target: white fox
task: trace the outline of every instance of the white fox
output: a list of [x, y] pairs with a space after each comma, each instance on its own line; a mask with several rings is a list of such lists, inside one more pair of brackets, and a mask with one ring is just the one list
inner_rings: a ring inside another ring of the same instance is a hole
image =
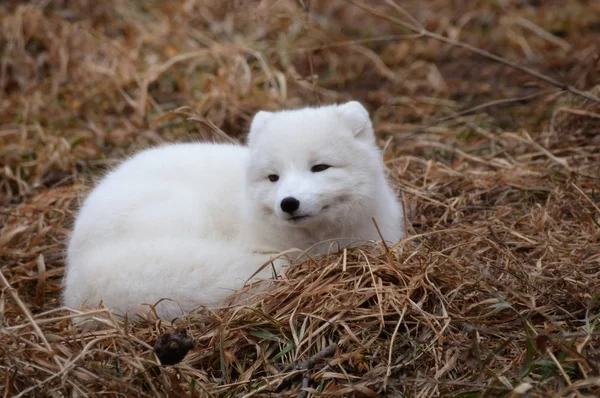
[[[216, 306], [239, 287], [276, 253], [293, 247], [317, 253], [367, 240], [381, 240], [372, 218], [387, 241], [396, 242], [404, 237], [403, 212], [397, 196], [388, 183], [368, 112], [360, 103], [352, 101], [346, 104], [275, 112], [260, 111], [252, 120], [247, 146], [199, 143], [168, 145], [140, 152], [106, 175], [85, 201], [78, 215], [68, 247], [64, 295], [64, 305], [75, 308], [102, 304], [119, 315], [133, 315], [145, 304], [157, 304], [155, 308], [160, 318], [171, 320], [201, 305]], [[271, 271], [268, 267], [257, 276], [268, 277]]]

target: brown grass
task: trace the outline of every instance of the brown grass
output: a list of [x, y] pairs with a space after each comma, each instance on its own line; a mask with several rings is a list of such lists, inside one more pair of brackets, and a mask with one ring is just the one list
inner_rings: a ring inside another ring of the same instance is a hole
[[[308, 396], [529, 396], [596, 396], [600, 394], [600, 105], [575, 94], [566, 94], [531, 75], [440, 41], [420, 38], [393, 23], [344, 1], [195, 1], [149, 2], [67, 0], [52, 2], [3, 1], [0, 5], [0, 276], [0, 393], [4, 396], [298, 396], [303, 385]], [[104, 331], [81, 333], [70, 324], [77, 312], [59, 307], [64, 243], [80, 200], [96, 178], [124, 154], [165, 141], [242, 139], [254, 111], [348, 100], [357, 98], [370, 108], [392, 177], [409, 211], [411, 236], [391, 250], [366, 247], [306, 260], [264, 290], [219, 309], [205, 309], [175, 322], [122, 323], [101, 310], [94, 315], [108, 326]], [[466, 1], [434, 0], [426, 2], [404, 1], [402, 7], [429, 31], [482, 49], [598, 97], [600, 66], [598, 59], [600, 4], [596, 1]], [[163, 332], [184, 325], [197, 345], [181, 364], [159, 368], [151, 346]], [[367, 3], [389, 16], [413, 23], [390, 1]], [[334, 355], [314, 356], [334, 342]]]

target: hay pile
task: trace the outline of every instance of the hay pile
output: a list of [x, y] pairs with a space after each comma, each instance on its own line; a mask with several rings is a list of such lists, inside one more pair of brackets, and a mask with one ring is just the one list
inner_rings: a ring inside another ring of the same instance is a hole
[[[600, 394], [600, 104], [556, 89], [527, 74], [437, 41], [419, 39], [387, 20], [346, 2], [268, 1], [94, 2], [72, 0], [55, 2], [2, 1], [0, 35], [0, 258], [2, 290], [0, 294], [0, 393], [4, 396], [378, 396], [591, 396]], [[58, 307], [65, 240], [80, 199], [97, 177], [125, 153], [166, 141], [241, 139], [255, 110], [348, 100], [360, 100], [371, 110], [392, 179], [402, 193], [411, 223], [410, 237], [393, 248], [360, 248], [311, 259], [290, 269], [267, 289], [219, 309], [206, 309], [171, 324], [152, 320], [134, 325], [115, 320], [101, 310], [95, 314], [108, 328], [85, 334], [70, 326], [77, 313]], [[428, 2], [407, 1], [401, 3], [427, 30], [483, 48], [597, 95], [600, 78], [598, 55], [600, 5], [594, 1], [543, 1], [465, 2], [435, 0]], [[160, 368], [151, 348], [160, 335], [184, 326], [196, 345], [181, 364]], [[387, 15], [407, 20], [393, 1], [369, 2]]]

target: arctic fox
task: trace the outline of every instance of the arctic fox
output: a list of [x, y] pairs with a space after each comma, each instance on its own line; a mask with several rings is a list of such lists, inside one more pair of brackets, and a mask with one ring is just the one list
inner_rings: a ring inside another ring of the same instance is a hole
[[[68, 246], [64, 296], [65, 305], [72, 308], [103, 305], [116, 313], [133, 315], [145, 304], [153, 304], [160, 318], [171, 320], [201, 305], [216, 306], [239, 287], [275, 254], [294, 247], [316, 253], [366, 240], [381, 240], [372, 218], [387, 241], [396, 242], [404, 237], [403, 211], [396, 194], [387, 182], [380, 151], [377, 146], [368, 112], [360, 103], [353, 101], [345, 104], [274, 112], [259, 111], [251, 123], [247, 146], [199, 143], [169, 145], [140, 152], [108, 174], [85, 200], [76, 220]], [[268, 267], [258, 277], [268, 277], [272, 273]]]

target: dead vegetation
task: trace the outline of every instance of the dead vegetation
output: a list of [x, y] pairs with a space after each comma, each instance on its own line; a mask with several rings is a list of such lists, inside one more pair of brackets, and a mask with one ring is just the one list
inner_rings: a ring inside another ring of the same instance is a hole
[[[600, 104], [576, 94], [566, 93], [536, 77], [442, 41], [424, 38], [348, 1], [151, 1], [147, 2], [64, 0], [52, 2], [3, 1], [0, 5], [0, 260], [2, 289], [0, 295], [0, 391], [3, 396], [353, 396], [529, 396], [596, 396], [600, 394]], [[101, 332], [81, 333], [70, 325], [77, 313], [59, 307], [64, 242], [80, 199], [96, 177], [122, 156], [159, 142], [206, 139], [242, 139], [254, 111], [352, 99], [361, 100], [371, 111], [392, 177], [410, 211], [411, 237], [392, 250], [360, 248], [305, 261], [276, 281], [269, 289], [221, 309], [206, 309], [174, 323], [152, 321], [134, 325], [114, 320], [102, 311], [95, 314], [109, 327]], [[429, 32], [485, 50], [589, 94], [599, 96], [600, 3], [593, 1], [406, 1], [401, 4], [383, 0], [367, 3], [386, 16], [421, 25]], [[151, 348], [160, 335], [184, 326], [196, 344], [181, 364], [160, 368]]]

